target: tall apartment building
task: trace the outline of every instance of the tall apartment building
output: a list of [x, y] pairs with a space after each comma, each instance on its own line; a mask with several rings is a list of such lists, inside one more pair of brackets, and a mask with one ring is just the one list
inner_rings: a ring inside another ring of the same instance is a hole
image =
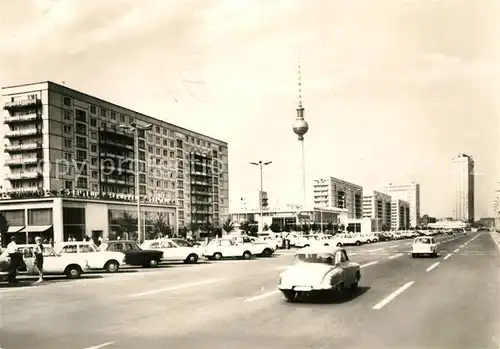
[[314, 203], [315, 207], [336, 208], [347, 209], [348, 213], [348, 218], [354, 219], [358, 219], [362, 218], [363, 212], [362, 202], [363, 192], [363, 188], [362, 186], [351, 183], [332, 177], [331, 178], [314, 180], [313, 191]]
[[468, 222], [474, 222], [474, 161], [472, 157], [462, 153], [453, 159], [453, 181], [454, 185], [453, 192], [453, 218], [456, 220], [460, 220]]
[[405, 230], [410, 228], [411, 224], [410, 219], [411, 221], [410, 214], [410, 207], [409, 203], [403, 200], [399, 199], [395, 199], [393, 198], [391, 202], [391, 230]]
[[420, 225], [420, 184], [413, 182], [411, 184], [401, 185], [393, 185], [392, 183], [388, 186], [384, 187], [385, 194], [390, 195], [394, 199], [399, 199], [408, 202], [410, 207], [410, 227], [416, 227]]
[[391, 196], [377, 191], [373, 191], [370, 195], [363, 196], [363, 218], [369, 218], [377, 221], [376, 227], [374, 227], [374, 231], [385, 231], [391, 229], [391, 210], [392, 212], [391, 203], [392, 199]]
[[[35, 233], [50, 236], [57, 240], [73, 236], [80, 240], [85, 233], [90, 236], [119, 234], [116, 222], [126, 212], [137, 219], [134, 201], [137, 197], [135, 180], [138, 176], [141, 199], [143, 206], [145, 230], [152, 225], [154, 216], [164, 214], [170, 227], [190, 227], [207, 222], [217, 225], [229, 215], [228, 172], [228, 147], [227, 143], [148, 116], [52, 82], [44, 82], [3, 88], [3, 109], [2, 126], [5, 155], [0, 159], [3, 196], [0, 205], [9, 221], [10, 233], [26, 233], [26, 240]], [[134, 158], [136, 151], [139, 159], [137, 169]]]

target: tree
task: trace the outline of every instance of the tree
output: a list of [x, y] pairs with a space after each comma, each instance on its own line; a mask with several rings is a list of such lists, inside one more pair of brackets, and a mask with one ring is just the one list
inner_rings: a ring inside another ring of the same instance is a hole
[[228, 218], [228, 219], [224, 221], [222, 225], [222, 229], [228, 233], [229, 233], [234, 230], [234, 226], [232, 221]]
[[321, 229], [321, 225], [315, 222], [313, 224], [312, 222], [311, 229], [312, 231], [317, 232], [315, 231], [320, 231]]
[[275, 232], [280, 232], [281, 230], [281, 228], [279, 224], [275, 223], [273, 223], [272, 225], [271, 223], [270, 229], [271, 231], [277, 233]]
[[248, 233], [250, 230], [250, 222], [245, 220], [246, 221], [241, 222], [240, 225], [240, 229], [244, 231], [246, 233]]
[[301, 230], [305, 233], [309, 233], [311, 229], [310, 225], [308, 224], [304, 224], [301, 226]]
[[208, 220], [205, 220], [201, 227], [202, 232], [209, 235], [213, 233], [214, 228], [211, 222], [207, 219]]
[[258, 230], [258, 223], [256, 221], [252, 220], [250, 221], [249, 222], [249, 235], [253, 236], [257, 236]]
[[339, 231], [344, 231], [345, 229], [345, 225], [344, 224], [340, 224], [338, 227]]
[[168, 224], [163, 213], [160, 213], [155, 221], [154, 220], [152, 234], [155, 236], [165, 236], [169, 237], [171, 233], [171, 228]]
[[327, 227], [325, 227], [328, 232], [333, 233], [334, 231], [334, 224], [332, 222], [328, 222], [326, 226]]
[[132, 217], [128, 212], [124, 212], [122, 216], [116, 220], [118, 230], [117, 235], [121, 236], [125, 233], [130, 237], [132, 234], [137, 232], [137, 219]]
[[0, 238], [1, 246], [5, 248], [8, 242], [7, 239], [7, 234], [9, 226], [4, 214], [1, 210], [0, 212]]

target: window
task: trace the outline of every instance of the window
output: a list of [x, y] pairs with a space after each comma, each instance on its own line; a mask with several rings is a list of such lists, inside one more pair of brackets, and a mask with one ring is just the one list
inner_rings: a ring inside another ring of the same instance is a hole
[[163, 146], [168, 146], [168, 140], [167, 139], [163, 139]]
[[63, 112], [63, 116], [64, 120], [71, 120], [72, 112], [73, 111], [68, 110], [64, 110]]
[[156, 137], [156, 144], [160, 144], [161, 140], [160, 137]]
[[87, 142], [86, 138], [77, 136], [76, 139], [76, 141], [77, 147], [85, 149], [87, 148]]
[[77, 123], [76, 126], [75, 132], [79, 134], [86, 135], [87, 133], [87, 128], [85, 124]]
[[125, 116], [124, 115], [120, 115], [119, 118], [121, 123], [124, 123], [125, 121]]
[[88, 182], [86, 177], [78, 177], [77, 182], [77, 187], [80, 188], [88, 188]]
[[88, 253], [95, 252], [93, 248], [89, 245], [79, 245], [79, 252], [82, 253]]
[[162, 132], [161, 131], [159, 126], [156, 126], [155, 128], [155, 132], [158, 133]]
[[138, 132], [138, 137], [141, 138], [145, 138], [145, 130], [143, 129], [139, 129]]
[[145, 149], [145, 140], [141, 139], [139, 139], [138, 144], [139, 149]]
[[92, 117], [90, 119], [90, 125], [93, 127], [97, 127], [97, 119]]
[[64, 153], [64, 159], [67, 161], [72, 161], [72, 154], [70, 153]]
[[175, 145], [175, 143], [172, 139], [170, 142], [170, 147], [172, 147], [172, 149]]
[[168, 156], [168, 151], [167, 150], [163, 150], [163, 156]]
[[64, 133], [71, 133], [71, 126], [69, 125], [64, 125], [63, 128]]
[[182, 140], [178, 139], [176, 142], [178, 148], [182, 148], [183, 145]]
[[172, 151], [170, 151], [170, 157], [173, 158], [175, 157], [175, 153]]
[[67, 148], [71, 148], [72, 146], [72, 140], [70, 139], [64, 139], [64, 147]]
[[97, 140], [97, 132], [93, 131], [91, 131], [90, 134], [90, 138], [93, 140]]
[[65, 181], [65, 189], [72, 190], [73, 188], [73, 182], [71, 181]]
[[110, 115], [110, 119], [112, 120], [116, 120], [116, 113], [115, 112], [111, 112]]
[[87, 152], [82, 150], [77, 150], [76, 155], [77, 162], [78, 161], [85, 161], [87, 158]]
[[75, 118], [77, 121], [86, 122], [87, 122], [87, 119], [86, 112], [82, 110], [78, 109], [76, 109], [75, 112]]
[[95, 144], [91, 144], [90, 151], [94, 153], [98, 152], [97, 151], [97, 145]]
[[71, 106], [71, 99], [68, 97], [64, 97], [63, 102], [65, 106]]
[[146, 160], [146, 156], [144, 151], [139, 151], [139, 159], [144, 161]]
[[161, 149], [160, 148], [156, 148], [156, 155], [160, 155], [161, 153]]
[[101, 127], [102, 129], [106, 129], [106, 122], [101, 122]]
[[97, 166], [97, 158], [93, 157], [91, 159], [91, 165], [96, 166]]
[[62, 253], [66, 254], [67, 253], [77, 253], [77, 245], [75, 244], [70, 244], [72, 245], [67, 245], [63, 247], [62, 252]]
[[152, 153], [153, 151], [153, 146], [148, 146], [148, 152]]
[[163, 135], [167, 136], [168, 134], [167, 130], [165, 129], [163, 129]]
[[98, 173], [97, 171], [92, 171], [91, 174], [92, 179], [97, 179]]
[[95, 114], [96, 114], [96, 107], [95, 105], [91, 105], [90, 108], [90, 113]]
[[106, 110], [103, 108], [100, 109], [100, 114], [102, 117], [106, 117]]

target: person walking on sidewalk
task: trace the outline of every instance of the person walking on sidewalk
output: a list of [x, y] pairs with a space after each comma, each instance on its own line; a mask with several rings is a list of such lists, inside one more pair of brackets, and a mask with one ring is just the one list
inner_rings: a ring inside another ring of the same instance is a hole
[[44, 248], [42, 243], [42, 239], [40, 237], [36, 237], [35, 240], [36, 245], [34, 248], [34, 268], [35, 272], [39, 275], [39, 278], [36, 283], [40, 283], [44, 281], [43, 276], [43, 267], [44, 255], [43, 257]]

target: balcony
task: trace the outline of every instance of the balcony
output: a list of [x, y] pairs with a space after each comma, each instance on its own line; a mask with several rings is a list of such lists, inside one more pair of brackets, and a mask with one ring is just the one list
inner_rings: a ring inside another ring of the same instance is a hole
[[194, 195], [211, 196], [209, 197], [213, 196], [213, 193], [211, 192], [195, 190], [191, 191], [191, 194]]
[[191, 176], [197, 176], [208, 177], [212, 177], [212, 173], [210, 172], [205, 172], [195, 171], [191, 170], [190, 172]]
[[18, 152], [29, 151], [38, 150], [42, 150], [42, 144], [40, 143], [29, 143], [27, 144], [7, 145], [5, 148], [5, 152], [13, 153]]
[[[113, 153], [109, 152], [105, 152], [101, 151], [100, 154], [101, 160], [107, 158], [105, 157], [120, 159], [126, 159], [126, 157], [122, 154]], [[130, 157], [130, 159], [133, 159], [133, 157]], [[129, 158], [128, 156], [127, 158]]]
[[37, 171], [26, 171], [28, 172], [13, 173], [6, 175], [6, 179], [11, 181], [16, 180], [35, 179], [42, 177], [42, 173], [41, 173]]
[[212, 202], [200, 200], [194, 200], [193, 199], [192, 204], [196, 205], [211, 206], [212, 206]]
[[26, 186], [28, 187], [25, 187], [9, 188], [4, 191], [8, 194], [15, 194], [32, 193], [41, 190], [41, 187], [35, 186]]
[[128, 144], [126, 143], [117, 141], [112, 138], [101, 138], [100, 140], [100, 144], [103, 145], [115, 148], [123, 149], [127, 149], [132, 151], [134, 150], [134, 146], [132, 142], [132, 144]]
[[18, 166], [29, 165], [37, 165], [41, 159], [35, 156], [35, 157], [16, 158], [5, 160], [5, 165], [12, 167]]
[[10, 110], [33, 107], [38, 107], [42, 104], [40, 99], [36, 98], [32, 99], [25, 99], [14, 101], [6, 102], [4, 105], [4, 109], [9, 110]]
[[4, 122], [5, 124], [18, 123], [27, 122], [38, 121], [42, 120], [42, 116], [36, 113], [31, 113], [31, 114], [9, 116], [4, 117]]
[[10, 138], [23, 137], [37, 135], [42, 135], [42, 130], [40, 129], [33, 128], [31, 129], [15, 130], [11, 130], [6, 132], [5, 137]]
[[125, 186], [130, 187], [135, 186], [135, 181], [131, 180], [118, 179], [114, 178], [105, 178], [107, 177], [103, 178], [101, 182], [104, 184], [112, 184], [120, 186]]
[[192, 185], [197, 185], [211, 187], [214, 185], [212, 183], [197, 181], [193, 181], [192, 179], [191, 184]]

